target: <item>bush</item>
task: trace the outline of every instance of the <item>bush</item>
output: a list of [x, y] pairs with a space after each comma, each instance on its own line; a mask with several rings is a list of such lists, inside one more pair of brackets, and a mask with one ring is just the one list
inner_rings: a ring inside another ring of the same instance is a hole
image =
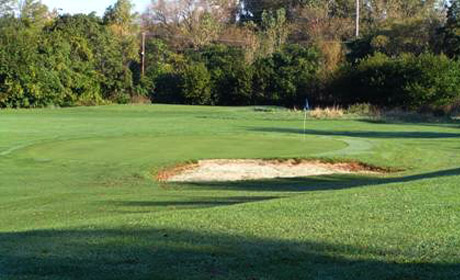
[[203, 63], [191, 63], [182, 69], [181, 68], [160, 74], [155, 79], [155, 83], [156, 87], [151, 96], [152, 101], [162, 103], [179, 104], [202, 105], [207, 105], [211, 104], [211, 78], [209, 72]]
[[450, 60], [444, 55], [423, 54], [419, 56], [409, 55], [402, 55], [396, 58], [391, 58], [381, 53], [377, 53], [360, 61], [355, 67], [343, 67], [331, 90], [336, 93], [342, 104], [368, 103], [382, 107], [401, 107], [415, 109], [428, 105], [443, 106], [453, 102], [460, 97], [460, 62]]
[[252, 90], [252, 68], [245, 60], [244, 52], [242, 49], [220, 45], [214, 45], [203, 49], [201, 56], [194, 58], [197, 60], [204, 63], [209, 71], [211, 76], [212, 98], [212, 103], [220, 105], [249, 105], [253, 103]]
[[[158, 66], [154, 72], [156, 88], [152, 99], [157, 102], [194, 104], [199, 105], [211, 104], [236, 106], [241, 105], [253, 105], [257, 104], [264, 105], [303, 106], [305, 99], [317, 83], [317, 77], [320, 67], [320, 61], [318, 53], [314, 50], [296, 45], [288, 45], [282, 50], [266, 58], [260, 58], [253, 64], [246, 63], [243, 49], [218, 45], [203, 48], [199, 53], [195, 50], [186, 52], [182, 58], [174, 60], [170, 57]], [[167, 54], [167, 50], [162, 51]]]
[[347, 113], [352, 114], [367, 116], [372, 115], [372, 116], [380, 114], [379, 113], [379, 109], [375, 106], [369, 103], [358, 103], [360, 104], [355, 104], [348, 107]]
[[122, 63], [121, 43], [114, 39], [110, 30], [103, 24], [101, 19], [94, 15], [65, 15], [59, 17], [42, 28], [33, 28], [23, 23], [21, 19], [10, 17], [0, 17], [0, 107], [8, 107], [23, 108], [57, 106], [91, 105], [100, 104], [107, 100], [122, 102], [129, 100], [129, 95], [132, 91], [132, 72]]
[[192, 63], [191, 65], [187, 66], [185, 70], [182, 74], [181, 82], [181, 92], [183, 99], [187, 104], [196, 105], [209, 105], [211, 102], [211, 89], [210, 84], [211, 77], [206, 67], [203, 63], [199, 63], [195, 64]]
[[415, 58], [409, 58], [410, 68], [418, 70], [416, 75], [407, 81], [404, 90], [411, 101], [410, 106], [414, 108], [418, 108], [422, 106], [430, 105], [438, 107], [448, 105], [457, 100], [460, 96], [460, 61], [455, 61], [448, 59], [445, 55], [438, 56], [428, 54]]
[[353, 63], [358, 60], [374, 54], [378, 52], [383, 53], [391, 57], [396, 57], [406, 53], [410, 53], [415, 55], [419, 55], [436, 49], [434, 42], [438, 28], [441, 23], [433, 18], [422, 17], [424, 18], [409, 18], [402, 20], [389, 20], [384, 23], [382, 22], [380, 26], [366, 34], [364, 37], [348, 42], [349, 51], [347, 55], [348, 59]]
[[154, 102], [174, 104], [184, 104], [185, 102], [182, 93], [181, 85], [182, 83], [182, 76], [173, 72], [169, 73], [164, 73], [157, 76], [155, 80], [155, 89], [151, 95], [151, 100]]
[[288, 45], [282, 51], [274, 53], [271, 57], [259, 59], [254, 66], [254, 86], [256, 98], [263, 104], [290, 106], [302, 106], [306, 97], [310, 94], [312, 89], [316, 86], [318, 73], [320, 68], [320, 59], [317, 50], [310, 49], [297, 45]]

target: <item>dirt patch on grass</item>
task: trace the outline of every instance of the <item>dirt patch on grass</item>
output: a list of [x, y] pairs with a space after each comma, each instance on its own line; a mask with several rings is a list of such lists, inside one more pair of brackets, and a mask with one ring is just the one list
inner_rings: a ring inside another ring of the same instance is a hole
[[195, 163], [186, 164], [163, 170], [158, 173], [157, 180], [164, 182], [216, 182], [239, 181], [284, 178], [291, 178], [312, 176], [338, 174], [350, 174], [354, 173], [365, 174], [379, 174], [388, 172], [384, 169], [356, 162], [349, 162], [331, 163], [314, 160], [301, 160], [297, 159], [287, 160], [258, 160], [245, 159], [241, 160], [202, 160]]

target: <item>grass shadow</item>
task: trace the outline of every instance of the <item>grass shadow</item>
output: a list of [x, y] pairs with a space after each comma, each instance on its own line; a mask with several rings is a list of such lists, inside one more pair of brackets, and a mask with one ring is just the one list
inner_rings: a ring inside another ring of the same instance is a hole
[[[244, 192], [246, 196], [227, 195], [194, 196], [192, 193], [182, 196], [162, 198], [157, 198], [146, 200], [139, 200], [101, 201], [100, 203], [107, 206], [115, 213], [133, 214], [152, 213], [157, 213], [163, 211], [170, 211], [222, 207], [270, 200], [283, 198], [302, 193], [320, 191], [330, 191], [355, 188], [360, 187], [370, 187], [384, 184], [399, 183], [405, 183], [419, 180], [430, 179], [453, 176], [460, 176], [460, 168], [442, 170], [433, 172], [399, 177], [384, 177], [366, 176], [351, 174], [340, 174], [316, 176], [312, 177], [283, 178], [268, 180], [259, 180], [228, 182], [201, 182], [169, 183], [182, 190], [186, 190], [190, 192], [197, 191], [197, 193], [207, 191], [217, 195], [219, 191], [226, 192]], [[258, 195], [265, 192], [269, 192], [271, 194]]]
[[458, 120], [447, 120], [443, 119], [436, 121], [430, 121], [430, 122], [422, 120], [421, 121], [406, 119], [369, 119], [364, 118], [362, 119], [357, 120], [357, 121], [365, 123], [374, 124], [380, 124], [403, 125], [411, 125], [424, 126], [441, 127], [456, 128], [460, 128], [460, 121]]
[[286, 133], [297, 134], [302, 134], [322, 136], [343, 136], [347, 137], [368, 138], [383, 138], [385, 139], [396, 138], [429, 139], [456, 138], [460, 138], [460, 133], [431, 132], [422, 132], [400, 131], [338, 131], [322, 130], [306, 129], [306, 130], [294, 128], [268, 127], [259, 127], [257, 128], [250, 128], [251, 131], [264, 132]]
[[[144, 213], [157, 212], [163, 210], [181, 210], [190, 209], [209, 208], [227, 206], [270, 200], [279, 198], [282, 196], [239, 196], [217, 197], [212, 196], [206, 197], [195, 197], [185, 196], [178, 199], [187, 199], [185, 200], [167, 200], [157, 201], [153, 200], [137, 201], [112, 201], [108, 203], [115, 208], [117, 213]], [[107, 203], [105, 200], [103, 204]]]
[[430, 262], [430, 256], [402, 246], [391, 249], [372, 246], [360, 246], [308, 241], [292, 241], [231, 235], [220, 233], [215, 233], [153, 228], [140, 230], [103, 229], [97, 230], [65, 230], [59, 231], [49, 230], [14, 233], [0, 233], [0, 278], [5, 279], [244, 279], [457, 279], [460, 275], [460, 263]]
[[395, 183], [405, 183], [420, 180], [460, 175], [460, 168], [451, 169], [400, 177], [388, 178], [363, 176], [348, 174], [322, 175], [324, 176], [296, 178], [286, 178], [270, 180], [241, 181], [239, 182], [208, 182], [186, 183], [186, 185], [194, 188], [230, 190], [250, 191], [289, 192], [303, 192], [318, 191], [337, 190], [376, 185]]

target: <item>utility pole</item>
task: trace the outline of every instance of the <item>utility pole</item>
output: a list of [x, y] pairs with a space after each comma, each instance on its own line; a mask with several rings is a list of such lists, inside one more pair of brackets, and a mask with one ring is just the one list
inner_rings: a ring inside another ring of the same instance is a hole
[[356, 31], [355, 36], [358, 38], [360, 35], [360, 0], [356, 0]]
[[143, 32], [142, 35], [142, 43], [140, 57], [141, 55], [141, 76], [143, 77], [145, 74], [145, 55], [146, 47], [145, 49], [146, 37], [146, 32]]

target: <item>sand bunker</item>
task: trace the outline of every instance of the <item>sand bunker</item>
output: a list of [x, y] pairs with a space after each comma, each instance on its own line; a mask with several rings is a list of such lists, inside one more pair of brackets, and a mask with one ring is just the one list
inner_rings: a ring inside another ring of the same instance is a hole
[[221, 182], [234, 181], [257, 180], [281, 178], [289, 178], [337, 174], [364, 173], [379, 173], [384, 171], [358, 163], [326, 163], [318, 161], [294, 160], [287, 160], [283, 161], [273, 160], [202, 160], [197, 163], [185, 165], [161, 171], [158, 175], [157, 180], [167, 182]]

